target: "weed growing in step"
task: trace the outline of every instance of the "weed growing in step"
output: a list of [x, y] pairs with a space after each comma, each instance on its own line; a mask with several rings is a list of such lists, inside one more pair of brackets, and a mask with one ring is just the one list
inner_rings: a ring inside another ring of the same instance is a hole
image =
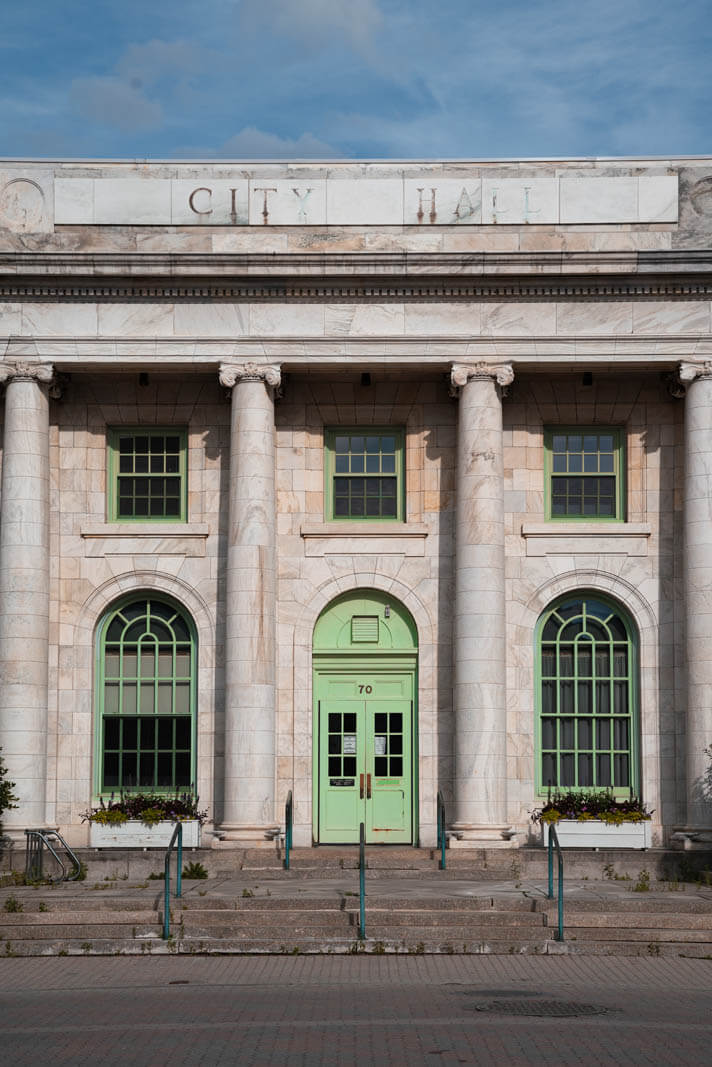
[[639, 872], [637, 881], [632, 888], [632, 891], [640, 893], [650, 891], [650, 874], [645, 868]]
[[7, 898], [6, 899], [3, 906], [5, 912], [10, 913], [19, 913], [23, 911], [24, 907], [21, 901], [19, 901], [14, 895]]
[[183, 868], [182, 877], [185, 879], [200, 880], [204, 880], [208, 878], [208, 870], [199, 862], [191, 862]]

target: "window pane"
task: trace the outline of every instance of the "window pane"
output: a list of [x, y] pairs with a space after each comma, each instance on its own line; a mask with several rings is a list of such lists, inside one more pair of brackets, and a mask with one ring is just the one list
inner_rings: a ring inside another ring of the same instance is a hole
[[121, 730], [122, 746], [124, 750], [136, 750], [138, 747], [138, 720], [135, 718], [121, 720]]
[[559, 713], [570, 715], [574, 713], [574, 683], [571, 681], [564, 681], [560, 683], [560, 688], [559, 692], [560, 700]]
[[561, 772], [561, 777], [559, 785], [564, 786], [575, 786], [575, 757], [573, 753], [561, 754], [560, 762]]
[[560, 722], [560, 747], [564, 749], [571, 749], [575, 747], [575, 719], [562, 719]]
[[629, 763], [629, 758], [628, 754], [615, 754], [613, 758], [614, 776], [614, 786], [624, 788], [630, 786]]
[[586, 753], [578, 755], [578, 787], [589, 787], [593, 785], [593, 755]]
[[598, 754], [596, 757], [596, 785], [600, 787], [612, 786], [611, 773], [610, 756], [607, 754]]
[[592, 645], [579, 644], [578, 649], [578, 671], [579, 677], [583, 676], [587, 677], [591, 676], [592, 670]]
[[559, 784], [556, 772], [556, 756], [551, 753], [544, 753], [542, 756], [542, 783], [544, 787], [553, 787]]
[[592, 684], [590, 681], [578, 682], [578, 705], [577, 710], [579, 714], [590, 714], [592, 711]]
[[154, 706], [154, 687], [153, 683], [147, 684], [145, 683], [141, 685], [141, 706], [140, 708], [141, 714], [153, 714], [155, 709]]
[[157, 710], [158, 714], [170, 714], [172, 711], [172, 682], [159, 682], [158, 687], [158, 697]]
[[175, 689], [175, 713], [179, 715], [184, 714], [188, 714], [190, 710], [190, 687], [188, 683], [177, 683]]
[[591, 719], [580, 719], [578, 723], [578, 747], [581, 749], [591, 749], [593, 746], [593, 725]]
[[604, 715], [610, 714], [610, 684], [607, 682], [596, 682], [596, 709], [597, 714]]
[[610, 719], [601, 719], [596, 721], [596, 745], [598, 749], [609, 750], [610, 748]]
[[104, 725], [104, 744], [106, 749], [115, 749], [119, 748], [120, 742], [120, 720], [116, 717], [106, 719]]
[[122, 712], [126, 714], [135, 714], [137, 707], [137, 703], [136, 684], [124, 683], [122, 691]]
[[552, 749], [556, 747], [556, 737], [555, 720], [551, 718], [544, 718], [542, 721], [542, 749]]
[[119, 713], [119, 688], [118, 684], [107, 684], [104, 689], [104, 712], [108, 715]]
[[158, 719], [156, 723], [157, 729], [157, 747], [164, 750], [173, 748], [174, 726], [174, 719]]
[[629, 726], [629, 721], [626, 717], [619, 719], [613, 719], [613, 747], [616, 749], [623, 749], [628, 750], [630, 745]]

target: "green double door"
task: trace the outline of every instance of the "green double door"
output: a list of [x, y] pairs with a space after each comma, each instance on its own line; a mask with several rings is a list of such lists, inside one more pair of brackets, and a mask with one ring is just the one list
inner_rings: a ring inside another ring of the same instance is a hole
[[353, 843], [359, 841], [359, 823], [364, 822], [367, 843], [411, 843], [414, 839], [413, 727], [414, 723], [414, 672], [380, 672], [366, 670], [358, 672], [317, 673], [315, 680], [316, 711], [318, 720], [317, 765], [317, 816], [318, 840], [322, 843]]

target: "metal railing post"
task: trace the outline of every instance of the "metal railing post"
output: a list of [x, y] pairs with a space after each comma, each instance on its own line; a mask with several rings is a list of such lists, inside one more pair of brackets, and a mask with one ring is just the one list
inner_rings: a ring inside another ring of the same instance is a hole
[[290, 867], [290, 854], [292, 843], [293, 807], [292, 790], [288, 791], [285, 807], [285, 849], [284, 868], [288, 870]]
[[366, 936], [365, 911], [365, 830], [364, 823], [361, 821], [359, 831], [359, 894], [360, 898], [359, 905], [359, 940], [365, 940]]
[[164, 858], [164, 904], [163, 927], [163, 939], [167, 940], [170, 936], [170, 858], [175, 844], [177, 857], [176, 898], [182, 897], [182, 847], [183, 827], [181, 821], [177, 822]]
[[563, 857], [558, 839], [558, 835], [553, 824], [549, 824], [548, 829], [548, 899], [554, 899], [553, 859], [554, 847], [557, 853], [557, 889], [558, 893], [557, 908], [557, 941], [564, 941], [564, 868]]
[[446, 818], [444, 801], [442, 792], [438, 790], [437, 797], [437, 822], [438, 844], [440, 851], [439, 870], [446, 870]]

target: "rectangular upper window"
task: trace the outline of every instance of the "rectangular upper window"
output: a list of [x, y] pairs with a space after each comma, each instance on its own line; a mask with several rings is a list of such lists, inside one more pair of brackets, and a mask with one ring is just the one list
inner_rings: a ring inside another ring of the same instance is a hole
[[619, 428], [590, 427], [552, 427], [545, 431], [546, 518], [556, 520], [603, 520], [624, 521], [624, 474], [623, 431]]
[[185, 429], [169, 428], [113, 428], [109, 434], [109, 501], [108, 512], [110, 521], [187, 521], [187, 479], [186, 468], [187, 435]]
[[371, 428], [335, 428], [326, 430], [325, 476], [326, 480], [326, 518], [332, 520], [379, 520], [404, 521], [404, 433], [400, 430]]

